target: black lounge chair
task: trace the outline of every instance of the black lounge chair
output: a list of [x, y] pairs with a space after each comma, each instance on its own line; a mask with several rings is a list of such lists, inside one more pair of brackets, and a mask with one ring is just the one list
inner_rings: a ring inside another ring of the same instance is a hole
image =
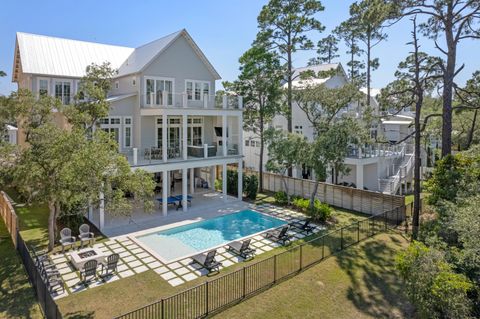
[[290, 226], [286, 225], [281, 228], [279, 228], [266, 232], [264, 236], [266, 238], [273, 240], [273, 241], [282, 243], [282, 245], [287, 245], [285, 244], [290, 243], [290, 238], [291, 236], [287, 234], [289, 227]]
[[310, 219], [307, 219], [303, 221], [298, 221], [289, 223], [289, 226], [294, 227], [299, 230], [299, 231], [304, 232], [307, 234], [312, 233], [315, 228], [315, 227], [310, 225], [311, 221]]
[[98, 278], [97, 277], [97, 267], [98, 263], [97, 260], [88, 260], [84, 265], [80, 272], [80, 277], [82, 282], [85, 284], [90, 280]]
[[101, 277], [105, 277], [110, 276], [115, 273], [117, 272], [117, 268], [119, 259], [119, 254], [115, 253], [108, 256], [107, 259], [106, 264], [102, 263], [101, 276]]
[[194, 260], [193, 261], [201, 265], [206, 268], [209, 272], [211, 272], [215, 270], [219, 271], [219, 267], [221, 266], [221, 263], [215, 260], [215, 256], [217, 252], [216, 250], [212, 250], [205, 254], [200, 254], [190, 257]]
[[246, 259], [255, 255], [255, 249], [251, 248], [250, 245], [251, 239], [247, 239], [243, 241], [242, 242], [238, 241], [231, 242], [226, 249]]

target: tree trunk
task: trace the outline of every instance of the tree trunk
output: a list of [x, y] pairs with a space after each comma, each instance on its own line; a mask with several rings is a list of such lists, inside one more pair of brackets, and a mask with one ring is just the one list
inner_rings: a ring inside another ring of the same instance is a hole
[[371, 86], [371, 78], [370, 80], [371, 74], [371, 35], [370, 28], [369, 26], [367, 33], [368, 33], [367, 40], [367, 104], [368, 108], [370, 106]]
[[452, 107], [453, 85], [456, 63], [456, 43], [454, 39], [452, 22], [454, 18], [451, 13], [450, 8], [447, 19], [446, 17], [447, 22], [445, 25], [445, 36], [448, 50], [447, 63], [443, 78], [443, 92], [442, 97], [443, 101], [442, 132], [442, 157], [451, 154], [451, 149], [452, 141], [451, 137], [452, 131]]
[[263, 115], [261, 111], [260, 114], [260, 141], [260, 149], [259, 168], [259, 191], [263, 193], [263, 165], [264, 145], [264, 130]]
[[315, 185], [310, 198], [309, 208], [310, 212], [313, 212], [314, 207], [314, 203], [315, 199], [318, 189], [319, 182], [320, 181], [316, 180]]
[[49, 240], [48, 249], [49, 251], [53, 250], [55, 242], [55, 238], [56, 220], [56, 206], [54, 201], [50, 201], [48, 204], [49, 211], [48, 226], [48, 236]]
[[288, 183], [286, 181], [286, 177], [285, 179], [284, 175], [281, 175], [282, 180], [284, 184], [285, 194], [286, 192], [287, 198], [287, 205], [290, 205], [290, 197], [288, 187]]
[[421, 91], [416, 104], [415, 117], [415, 135], [414, 158], [414, 201], [413, 222], [412, 221], [413, 232], [412, 237], [415, 241], [418, 237], [419, 226], [420, 210], [420, 196], [421, 192], [420, 173], [420, 168], [421, 162], [420, 158], [421, 132], [420, 117], [421, 113], [421, 109], [423, 102], [423, 91]]
[[478, 109], [475, 109], [474, 114], [472, 121], [472, 124], [467, 137], [466, 149], [469, 149], [473, 141], [473, 138], [476, 124]]

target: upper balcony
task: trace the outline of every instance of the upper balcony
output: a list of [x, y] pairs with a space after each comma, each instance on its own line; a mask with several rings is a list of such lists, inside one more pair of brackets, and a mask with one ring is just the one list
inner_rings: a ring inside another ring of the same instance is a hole
[[203, 96], [184, 93], [174, 93], [166, 91], [157, 91], [149, 94], [145, 94], [141, 96], [140, 106], [144, 109], [167, 108], [183, 108], [206, 109], [210, 109], [239, 110], [243, 109], [243, 101], [242, 96], [222, 94], [212, 95], [204, 94]]

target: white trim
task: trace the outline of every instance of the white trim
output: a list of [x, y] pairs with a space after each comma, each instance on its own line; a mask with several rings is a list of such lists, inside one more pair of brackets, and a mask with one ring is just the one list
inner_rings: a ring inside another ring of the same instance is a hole
[[52, 96], [52, 91], [50, 78], [46, 77], [37, 77], [37, 82], [36, 93], [39, 97], [40, 95], [40, 91], [39, 93], [40, 87], [40, 81], [45, 80], [47, 81], [47, 96]]
[[62, 101], [61, 101], [63, 104], [63, 83], [67, 83], [66, 82], [70, 83], [70, 96], [69, 101], [72, 102], [75, 95], [74, 88], [74, 79], [57, 78], [53, 78], [52, 80], [53, 88], [52, 92], [52, 96], [56, 98], [56, 82], [62, 82]]
[[[133, 138], [133, 120], [131, 116], [124, 116], [123, 119], [122, 123], [123, 127], [122, 132], [123, 130], [123, 148], [132, 148]], [[126, 134], [126, 128], [129, 128], [130, 130], [130, 144], [128, 147], [126, 144], [127, 139]], [[128, 119], [130, 120], [130, 124], [127, 124], [126, 121]]]
[[[187, 96], [187, 101], [203, 101], [204, 97], [203, 88], [203, 84], [207, 83], [208, 85], [208, 94], [209, 96], [212, 95], [211, 90], [212, 86], [210, 81], [205, 80], [201, 80], [185, 79], [185, 93]], [[191, 82], [192, 84], [192, 99], [188, 99], [187, 88], [187, 82]], [[196, 83], [200, 83], [200, 99], [196, 99], [195, 96], [195, 85]]]
[[154, 92], [156, 92], [156, 82], [157, 80], [170, 81], [172, 82], [172, 93], [171, 91], [172, 97], [172, 104], [170, 105], [163, 105], [163, 101], [161, 101], [159, 105], [164, 106], [175, 106], [175, 78], [163, 77], [156, 76], [144, 75], [144, 79], [143, 80], [144, 84], [143, 91], [144, 101], [144, 105], [156, 105], [158, 104], [150, 103], [152, 104], [147, 104], [147, 80], [154, 80]]

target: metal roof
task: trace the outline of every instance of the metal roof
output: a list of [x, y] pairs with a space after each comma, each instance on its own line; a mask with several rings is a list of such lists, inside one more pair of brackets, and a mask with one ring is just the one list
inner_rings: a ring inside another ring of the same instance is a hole
[[80, 78], [85, 75], [85, 68], [92, 63], [99, 64], [106, 62], [110, 62], [113, 68], [118, 70], [118, 76], [126, 75], [140, 72], [145, 68], [172, 43], [181, 36], [185, 38], [216, 79], [220, 79], [220, 76], [190, 36], [187, 31], [183, 29], [151, 42], [137, 48], [133, 48], [82, 41], [33, 34], [17, 32], [14, 64], [13, 81], [17, 81], [19, 72], [42, 75]]
[[110, 96], [105, 100], [108, 102], [113, 102], [125, 99], [130, 97], [135, 96], [138, 94], [136, 93], [129, 93], [131, 94], [116, 95]]
[[[317, 72], [322, 72], [334, 70], [342, 66], [341, 65], [340, 63], [332, 63], [330, 64], [322, 64], [309, 66], [297, 68], [295, 68], [293, 74], [293, 78], [297, 77], [301, 72], [309, 71], [313, 71], [317, 74], [319, 73]], [[343, 71], [343, 66], [342, 69]]]

